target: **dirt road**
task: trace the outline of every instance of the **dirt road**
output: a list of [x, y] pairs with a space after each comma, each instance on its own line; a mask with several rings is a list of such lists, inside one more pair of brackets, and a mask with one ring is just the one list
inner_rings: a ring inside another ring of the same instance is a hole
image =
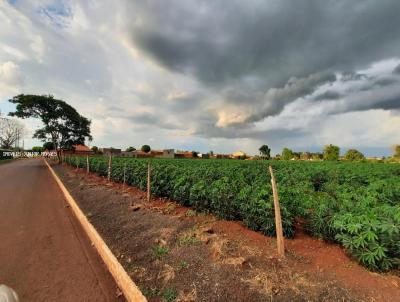
[[62, 194], [44, 163], [42, 159], [26, 159], [0, 165], [0, 284], [5, 284], [13, 288], [20, 297], [21, 301], [122, 301], [116, 297], [116, 286], [111, 276], [108, 272], [65, 202]]

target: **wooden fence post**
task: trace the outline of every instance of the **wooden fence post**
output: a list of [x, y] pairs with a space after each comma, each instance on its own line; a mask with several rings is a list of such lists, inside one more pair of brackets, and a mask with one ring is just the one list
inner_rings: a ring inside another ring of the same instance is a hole
[[76, 160], [76, 168], [78, 171], [79, 167], [79, 159], [77, 155]]
[[285, 256], [284, 243], [283, 232], [282, 225], [280, 208], [278, 195], [276, 183], [274, 176], [272, 167], [270, 166], [269, 165], [269, 170], [271, 177], [271, 182], [272, 186], [274, 203], [275, 215], [276, 232], [277, 240], [277, 245], [278, 255], [281, 259]]
[[126, 176], [126, 163], [124, 163], [123, 170], [123, 190], [125, 190]]
[[89, 162], [89, 157], [87, 154], [86, 159], [86, 163], [87, 173], [88, 175], [90, 171]]
[[111, 178], [111, 167], [112, 155], [109, 156], [108, 167], [108, 179], [110, 182]]
[[147, 202], [150, 202], [151, 196], [151, 170], [150, 163], [148, 163], [148, 167], [147, 180]]

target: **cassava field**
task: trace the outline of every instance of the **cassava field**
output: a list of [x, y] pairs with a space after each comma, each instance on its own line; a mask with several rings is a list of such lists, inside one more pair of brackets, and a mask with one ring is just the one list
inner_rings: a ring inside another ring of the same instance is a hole
[[[116, 182], [123, 182], [125, 177], [126, 184], [145, 190], [147, 183], [147, 164], [151, 165], [151, 190], [154, 195], [172, 199], [185, 206], [189, 206], [199, 211], [212, 213], [223, 219], [243, 221], [248, 228], [271, 236], [275, 235], [274, 209], [268, 164], [273, 166], [277, 182], [281, 207], [283, 228], [285, 237], [294, 237], [298, 227], [304, 228], [310, 235], [341, 244], [349, 254], [370, 270], [381, 271], [400, 268], [400, 165], [394, 164], [359, 162], [308, 162], [262, 161], [164, 159], [139, 159], [113, 158], [111, 168], [111, 179]], [[89, 162], [90, 171], [102, 176], [108, 176], [108, 157], [90, 157]], [[86, 169], [86, 157], [66, 157], [67, 163]]]

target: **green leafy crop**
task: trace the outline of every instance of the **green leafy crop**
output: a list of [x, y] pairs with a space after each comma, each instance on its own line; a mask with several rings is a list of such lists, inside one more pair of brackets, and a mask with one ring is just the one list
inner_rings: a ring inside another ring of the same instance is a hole
[[[275, 235], [274, 207], [268, 165], [273, 165], [278, 186], [284, 234], [287, 238], [295, 235], [294, 221], [296, 217], [305, 222], [306, 230], [314, 236], [342, 244], [346, 250], [362, 264], [372, 270], [384, 270], [400, 267], [400, 165], [362, 162], [310, 162], [264, 161], [208, 160], [113, 158], [111, 177], [113, 181], [123, 182], [125, 173], [125, 183], [145, 190], [147, 183], [147, 163], [151, 163], [151, 182], [152, 194], [173, 199], [185, 206], [189, 206], [200, 212], [211, 212], [223, 219], [243, 221], [249, 228], [271, 236]], [[108, 175], [108, 157], [90, 157], [90, 171], [102, 176]], [[68, 157], [67, 162], [76, 167], [86, 168], [86, 157]]]

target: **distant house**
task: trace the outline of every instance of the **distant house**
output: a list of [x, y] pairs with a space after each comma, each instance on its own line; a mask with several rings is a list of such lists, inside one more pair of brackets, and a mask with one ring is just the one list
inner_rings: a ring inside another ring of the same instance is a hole
[[147, 158], [152, 157], [154, 156], [150, 153], [152, 152], [146, 152], [139, 150], [135, 150], [137, 151], [133, 151], [135, 159], [136, 158]]
[[162, 157], [164, 153], [163, 151], [157, 150], [151, 150], [150, 153], [152, 157]]
[[101, 153], [105, 156], [121, 156], [122, 151], [120, 150], [122, 149], [108, 148], [101, 148], [99, 149]]
[[162, 157], [165, 158], [175, 158], [175, 150], [173, 149], [165, 149], [164, 148]]
[[135, 151], [121, 151], [120, 155], [118, 156], [125, 157], [135, 157]]
[[94, 151], [89, 148], [88, 146], [82, 145], [73, 145], [71, 150], [63, 150], [63, 153], [66, 154], [83, 155], [94, 155]]
[[214, 154], [214, 157], [217, 159], [229, 159], [230, 157], [230, 155], [228, 154]]
[[210, 158], [210, 154], [206, 153], [199, 153], [198, 156], [199, 157], [203, 159], [209, 159]]
[[232, 153], [230, 157], [236, 159], [242, 158], [246, 158], [247, 156], [248, 155], [244, 152], [242, 151], [239, 151]]
[[175, 154], [175, 158], [194, 158], [193, 153], [188, 151], [184, 151], [186, 152], [176, 152]]

